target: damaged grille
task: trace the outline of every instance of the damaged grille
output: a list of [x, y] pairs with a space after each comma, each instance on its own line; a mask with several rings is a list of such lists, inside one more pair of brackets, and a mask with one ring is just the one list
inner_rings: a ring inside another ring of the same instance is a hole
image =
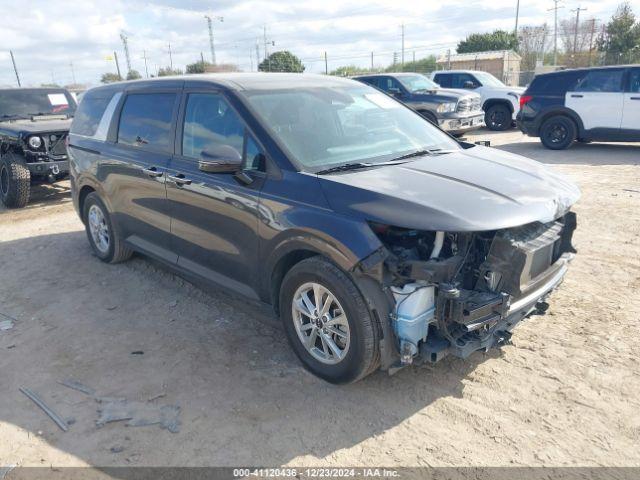
[[47, 147], [47, 151], [53, 156], [58, 157], [65, 156], [67, 155], [66, 142], [67, 132], [60, 132], [56, 133], [48, 134], [44, 136]]

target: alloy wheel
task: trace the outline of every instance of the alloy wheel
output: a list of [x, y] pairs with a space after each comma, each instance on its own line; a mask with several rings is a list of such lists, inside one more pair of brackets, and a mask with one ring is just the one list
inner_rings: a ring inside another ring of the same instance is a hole
[[97, 205], [91, 205], [88, 214], [88, 220], [90, 232], [95, 246], [101, 253], [105, 254], [109, 251], [110, 237], [109, 228], [104, 214], [101, 208]]
[[325, 364], [337, 364], [345, 358], [350, 345], [350, 330], [345, 312], [334, 294], [325, 287], [317, 283], [310, 282], [304, 284], [298, 288], [293, 297], [292, 306], [292, 315], [296, 332], [303, 346], [312, 357]]

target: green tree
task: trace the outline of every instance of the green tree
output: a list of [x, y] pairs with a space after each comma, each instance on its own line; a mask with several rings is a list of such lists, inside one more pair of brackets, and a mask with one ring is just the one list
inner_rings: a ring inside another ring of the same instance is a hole
[[329, 75], [346, 77], [366, 73], [370, 73], [371, 71], [370, 69], [359, 67], [355, 65], [347, 65], [345, 66], [341, 66], [330, 72], [329, 71]]
[[626, 2], [619, 5], [616, 12], [606, 26], [605, 32], [598, 37], [597, 42], [597, 49], [604, 53], [604, 61], [608, 64], [632, 63], [640, 59], [640, 22], [637, 22], [635, 16], [629, 3]]
[[126, 79], [128, 80], [132, 80], [141, 79], [142, 77], [140, 73], [136, 70], [130, 70], [127, 75]]
[[207, 68], [212, 67], [212, 64], [208, 62], [204, 61], [199, 61], [194, 63], [186, 65], [186, 73], [189, 74], [199, 74], [207, 72]]
[[488, 33], [478, 33], [469, 35], [466, 39], [459, 42], [457, 48], [457, 53], [468, 53], [499, 50], [516, 50], [518, 47], [518, 41], [516, 35], [512, 32], [508, 32], [501, 30], [495, 30], [494, 32]]
[[400, 63], [393, 64], [385, 68], [385, 72], [394, 72], [401, 71], [408, 72], [429, 73], [436, 70], [436, 57], [432, 55], [415, 61], [404, 62], [404, 66]]
[[122, 77], [119, 75], [115, 73], [104, 73], [101, 77], [101, 83], [102, 83], [106, 84], [115, 82], [122, 81]]
[[264, 60], [258, 66], [259, 71], [276, 72], [293, 72], [300, 73], [304, 72], [305, 68], [300, 59], [289, 51], [279, 51], [271, 54]]
[[166, 76], [181, 75], [184, 73], [181, 69], [168, 67], [163, 67], [158, 70], [157, 76], [160, 77]]

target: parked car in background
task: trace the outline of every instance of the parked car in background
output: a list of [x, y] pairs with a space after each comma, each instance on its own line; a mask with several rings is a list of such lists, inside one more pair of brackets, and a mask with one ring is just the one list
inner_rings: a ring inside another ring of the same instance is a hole
[[6, 207], [23, 207], [28, 203], [32, 183], [46, 181], [53, 183], [68, 176], [68, 160], [66, 146], [66, 140], [71, 121], [76, 109], [75, 99], [67, 90], [59, 88], [14, 88], [0, 90], [0, 199]]
[[568, 148], [576, 141], [583, 142], [597, 141], [620, 142], [631, 142], [640, 141], [640, 65], [590, 68], [560, 71], [536, 76], [521, 98], [521, 110], [518, 116], [518, 127], [527, 135], [540, 137], [542, 143], [548, 148], [557, 150]]
[[393, 371], [420, 359], [436, 362], [448, 354], [464, 358], [504, 343], [521, 320], [548, 307], [544, 300], [562, 281], [574, 252], [570, 241], [577, 222], [570, 209], [580, 193], [570, 181], [540, 164], [510, 153], [457, 141], [405, 106], [374, 88], [352, 80], [321, 75], [238, 73], [136, 81], [102, 86], [86, 92], [73, 123], [69, 142], [72, 198], [96, 257], [110, 264], [128, 259], [134, 250], [155, 258], [193, 279], [213, 283], [272, 305], [281, 318], [290, 345], [308, 370], [333, 383], [353, 382], [379, 369]]
[[394, 97], [419, 113], [428, 120], [450, 134], [457, 135], [480, 128], [484, 125], [484, 113], [481, 108], [480, 96], [475, 93], [446, 90], [441, 88], [424, 75], [416, 73], [395, 73], [391, 74], [379, 74], [358, 76], [354, 79], [375, 87]]
[[520, 87], [509, 87], [488, 72], [465, 70], [449, 70], [447, 71], [436, 71], [431, 74], [431, 78], [443, 88], [471, 90], [480, 94], [482, 102], [482, 108], [485, 113], [485, 124], [489, 129], [497, 131], [507, 130], [513, 126], [519, 109], [519, 99], [524, 89]]

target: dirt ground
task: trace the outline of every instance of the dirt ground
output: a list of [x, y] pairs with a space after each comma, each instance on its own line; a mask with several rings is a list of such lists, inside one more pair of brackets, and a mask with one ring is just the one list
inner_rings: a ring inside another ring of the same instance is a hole
[[[549, 163], [578, 182], [583, 195], [576, 208], [579, 226], [574, 240], [579, 252], [561, 289], [553, 295], [548, 315], [527, 320], [516, 329], [512, 345], [484, 354], [478, 352], [465, 361], [449, 358], [438, 364], [408, 368], [391, 377], [380, 372], [352, 386], [331, 386], [305, 372], [288, 346], [281, 326], [268, 307], [215, 291], [203, 291], [141, 256], [117, 266], [105, 265], [92, 255], [81, 224], [69, 202], [67, 184], [38, 188], [29, 207], [21, 210], [0, 210], [0, 313], [17, 319], [12, 329], [0, 332], [0, 465], [45, 466], [115, 465], [182, 466], [254, 465], [341, 466], [532, 466], [640, 466], [640, 292], [640, 145], [582, 144], [564, 152], [553, 152], [513, 131], [502, 134], [478, 133], [473, 139], [491, 139], [493, 145]], [[126, 426], [123, 421], [96, 427], [100, 405], [93, 397], [58, 384], [71, 378], [95, 389], [97, 397], [123, 397], [153, 411], [164, 404], [181, 406], [179, 433], [153, 426]], [[63, 432], [18, 389], [31, 388], [72, 425]]]

